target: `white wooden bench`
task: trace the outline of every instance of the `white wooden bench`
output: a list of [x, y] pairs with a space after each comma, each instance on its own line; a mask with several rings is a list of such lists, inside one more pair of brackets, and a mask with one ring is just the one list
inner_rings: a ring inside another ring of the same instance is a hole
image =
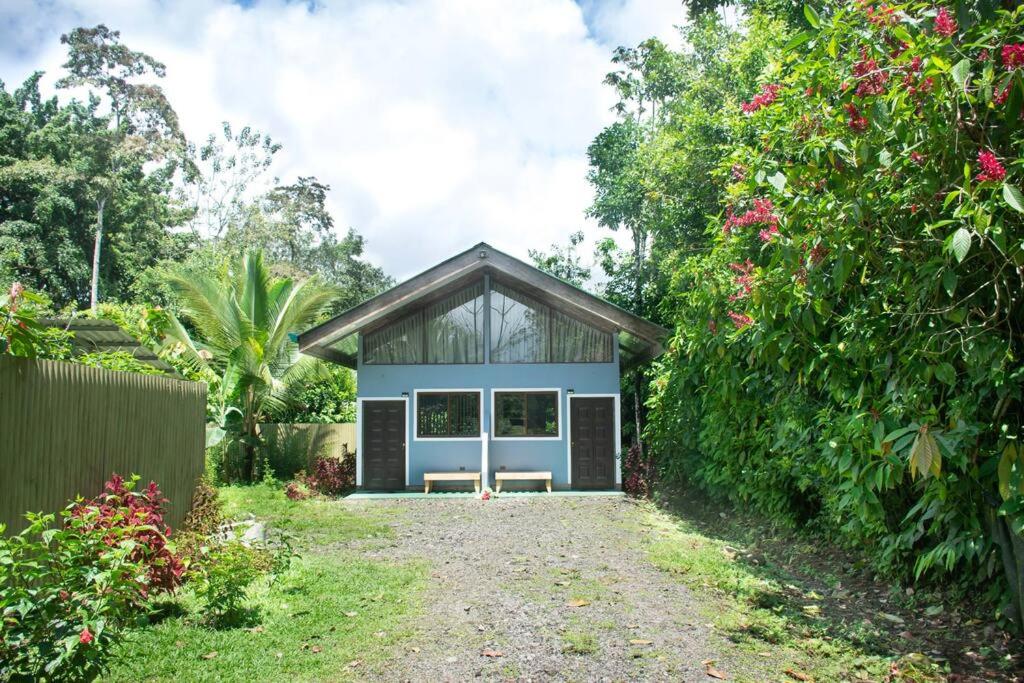
[[473, 481], [475, 490], [479, 494], [481, 482], [481, 472], [475, 472], [459, 471], [457, 472], [429, 472], [424, 474], [424, 493], [429, 495], [434, 481]]
[[499, 471], [495, 473], [496, 488], [495, 492], [500, 493], [503, 481], [514, 480], [522, 480], [545, 481], [547, 492], [552, 492], [552, 473], [549, 471], [512, 472], [507, 471]]

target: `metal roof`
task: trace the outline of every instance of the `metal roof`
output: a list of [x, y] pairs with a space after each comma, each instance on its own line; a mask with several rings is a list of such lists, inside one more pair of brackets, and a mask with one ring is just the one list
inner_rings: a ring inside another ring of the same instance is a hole
[[523, 291], [554, 308], [604, 330], [619, 333], [620, 356], [623, 366], [631, 366], [657, 356], [663, 352], [662, 341], [669, 336], [670, 331], [486, 244], [481, 243], [447, 260], [299, 335], [298, 342], [301, 352], [354, 368], [357, 355], [357, 335], [379, 328], [404, 316], [413, 308], [429, 304], [467, 285], [486, 273], [497, 281]]
[[112, 321], [92, 318], [46, 318], [39, 321], [45, 326], [68, 330], [74, 333], [72, 341], [74, 355], [98, 352], [119, 351], [129, 353], [142, 363], [160, 370], [173, 377], [180, 378], [174, 368], [160, 358], [150, 349], [134, 338]]

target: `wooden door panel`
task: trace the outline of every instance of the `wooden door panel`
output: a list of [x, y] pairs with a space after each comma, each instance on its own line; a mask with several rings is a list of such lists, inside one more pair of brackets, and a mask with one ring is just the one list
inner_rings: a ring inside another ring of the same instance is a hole
[[369, 400], [363, 402], [362, 420], [362, 438], [363, 488], [370, 490], [401, 490], [405, 488], [406, 408], [405, 401], [391, 400]]
[[613, 488], [615, 483], [615, 457], [614, 398], [570, 398], [571, 410], [571, 424], [572, 484], [574, 488]]

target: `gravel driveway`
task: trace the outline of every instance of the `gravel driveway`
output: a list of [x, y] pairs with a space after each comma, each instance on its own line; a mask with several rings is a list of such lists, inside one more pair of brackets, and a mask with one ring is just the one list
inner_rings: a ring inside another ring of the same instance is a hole
[[648, 563], [642, 547], [641, 508], [624, 497], [539, 497], [501, 497], [487, 502], [469, 498], [361, 500], [344, 503], [356, 509], [393, 508], [394, 539], [367, 548], [366, 556], [399, 560], [426, 559], [433, 568], [421, 616], [411, 625], [416, 634], [379, 675], [385, 680], [458, 681], [476, 678], [522, 680], [686, 680], [711, 681], [705, 670], [708, 664], [735, 673], [745, 665], [723, 660], [687, 589]]

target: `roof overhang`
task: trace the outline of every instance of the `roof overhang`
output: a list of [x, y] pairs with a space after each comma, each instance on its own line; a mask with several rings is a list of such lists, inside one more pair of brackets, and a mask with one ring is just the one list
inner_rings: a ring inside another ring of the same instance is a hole
[[443, 298], [488, 273], [495, 281], [518, 289], [552, 307], [601, 329], [619, 333], [620, 360], [625, 369], [659, 356], [663, 351], [662, 342], [671, 334], [668, 330], [502, 252], [485, 243], [481, 243], [447, 260], [299, 335], [298, 340], [300, 352], [355, 369], [358, 350], [356, 335], [372, 331], [404, 317], [411, 309]]

